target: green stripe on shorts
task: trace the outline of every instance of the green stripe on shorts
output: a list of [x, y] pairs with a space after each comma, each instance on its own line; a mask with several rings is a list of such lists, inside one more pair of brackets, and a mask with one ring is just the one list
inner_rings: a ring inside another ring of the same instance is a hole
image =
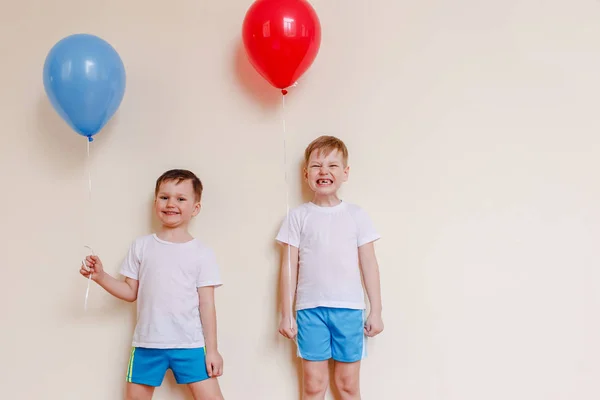
[[131, 383], [132, 381], [132, 372], [134, 359], [135, 351], [135, 347], [132, 347], [129, 363], [128, 368], [126, 379], [127, 382]]

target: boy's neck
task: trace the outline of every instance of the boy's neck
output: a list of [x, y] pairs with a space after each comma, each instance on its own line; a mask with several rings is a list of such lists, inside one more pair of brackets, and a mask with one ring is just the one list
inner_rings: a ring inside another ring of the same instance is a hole
[[335, 195], [321, 196], [315, 195], [313, 198], [312, 203], [318, 206], [325, 207], [331, 207], [339, 205], [342, 201], [338, 198], [337, 194], [333, 194]]
[[156, 234], [159, 239], [169, 242], [176, 243], [185, 243], [195, 238], [189, 233], [187, 229], [183, 227], [171, 228], [163, 226]]

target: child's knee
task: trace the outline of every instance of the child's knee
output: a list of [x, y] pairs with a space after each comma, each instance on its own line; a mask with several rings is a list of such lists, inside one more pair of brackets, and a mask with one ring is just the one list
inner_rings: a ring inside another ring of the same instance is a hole
[[323, 393], [327, 390], [328, 384], [327, 380], [327, 376], [323, 376], [318, 374], [305, 374], [304, 379], [304, 390], [307, 394], [311, 395], [315, 395]]
[[357, 394], [359, 391], [359, 377], [355, 374], [336, 374], [335, 379], [336, 386], [339, 391], [343, 393], [350, 394]]

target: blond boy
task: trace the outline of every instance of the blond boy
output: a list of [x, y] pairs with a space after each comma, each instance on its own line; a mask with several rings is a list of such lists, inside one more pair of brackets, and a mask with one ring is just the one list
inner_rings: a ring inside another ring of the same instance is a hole
[[[383, 331], [382, 310], [378, 265], [374, 249], [374, 242], [380, 238], [366, 212], [358, 206], [341, 200], [337, 192], [348, 177], [348, 150], [340, 139], [330, 136], [321, 136], [308, 145], [305, 151], [304, 179], [313, 193], [312, 201], [292, 209], [280, 229], [276, 240], [283, 245], [281, 310], [282, 314], [279, 332], [287, 338], [297, 337], [298, 353], [303, 360], [303, 400], [324, 399], [329, 383], [328, 359], [333, 359], [335, 364], [334, 380], [343, 400], [360, 400], [359, 375], [361, 361], [365, 355], [365, 336], [373, 337]], [[370, 304], [370, 312], [365, 321], [364, 315], [366, 307], [361, 274]], [[291, 313], [295, 294], [296, 319]]]

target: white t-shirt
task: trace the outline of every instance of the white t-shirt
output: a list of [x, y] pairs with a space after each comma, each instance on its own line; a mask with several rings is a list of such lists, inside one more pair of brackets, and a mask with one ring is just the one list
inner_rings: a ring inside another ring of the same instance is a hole
[[197, 288], [207, 286], [218, 286], [222, 284], [214, 252], [196, 239], [183, 243], [175, 243], [164, 241], [153, 234], [140, 237], [133, 242], [121, 267], [121, 274], [125, 276], [139, 281], [137, 301], [137, 322], [133, 338], [133, 347], [158, 348], [197, 348], [205, 345], [199, 310], [199, 300]]
[[358, 206], [344, 202], [332, 207], [322, 207], [310, 202], [289, 210], [289, 234], [287, 217], [284, 221], [276, 238], [279, 242], [289, 244], [299, 249], [299, 266], [296, 299], [296, 310], [320, 307], [366, 309], [359, 264], [358, 247], [376, 240], [380, 238], [366, 212]]

